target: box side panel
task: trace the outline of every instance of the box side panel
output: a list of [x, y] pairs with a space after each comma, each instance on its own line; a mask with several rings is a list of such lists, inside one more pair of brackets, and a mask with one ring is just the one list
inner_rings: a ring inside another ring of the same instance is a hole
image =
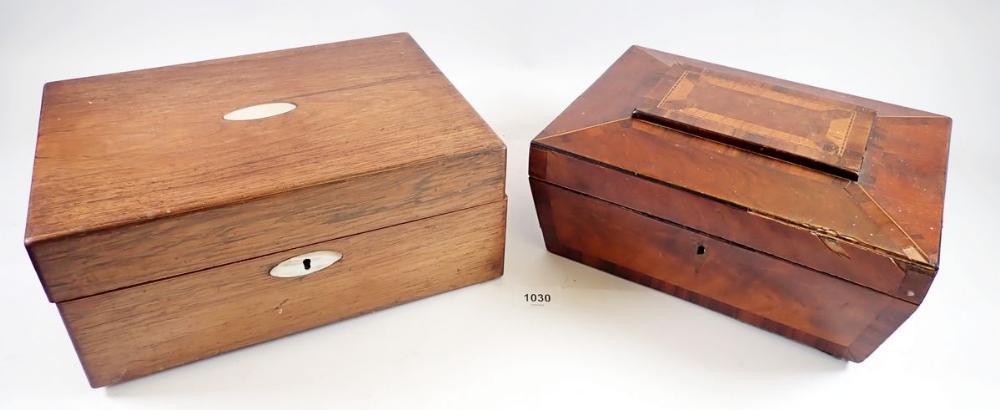
[[899, 225], [913, 240], [934, 266], [938, 266], [951, 126], [952, 120], [946, 117], [880, 117], [876, 121], [870, 144], [866, 153], [866, 161], [860, 182], [866, 191]]
[[[203, 271], [91, 297], [58, 304], [91, 384], [96, 387], [112, 384], [339, 320], [499, 277], [503, 267], [506, 199], [493, 203]], [[344, 258], [325, 269], [299, 278], [275, 278], [268, 271], [283, 260], [320, 249], [341, 252]]]
[[505, 149], [500, 148], [441, 159], [331, 183], [314, 186], [210, 209], [79, 236], [73, 236], [31, 244], [28, 249], [52, 301], [61, 302], [251, 258], [265, 254], [386, 227], [499, 200], [504, 197]]
[[673, 295], [843, 358], [861, 362], [916, 309], [915, 305], [854, 284], [700, 234], [662, 220], [652, 218], [616, 205], [580, 194], [531, 178], [533, 194], [547, 244], [554, 253]]
[[932, 277], [927, 273], [915, 267], [860, 247], [825, 236], [742, 209], [716, 201], [702, 195], [625, 173], [582, 159], [534, 146], [531, 150], [532, 167], [529, 171], [531, 176], [562, 187], [677, 223], [689, 229], [803, 266], [835, 276], [914, 303], [921, 303], [931, 285]]

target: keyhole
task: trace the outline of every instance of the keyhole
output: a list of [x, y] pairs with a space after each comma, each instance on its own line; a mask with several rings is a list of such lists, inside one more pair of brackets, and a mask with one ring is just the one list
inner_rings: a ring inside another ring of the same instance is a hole
[[705, 254], [706, 249], [705, 246], [701, 245], [698, 245], [696, 250], [696, 254], [698, 255], [702, 255]]
[[343, 258], [343, 253], [332, 251], [314, 251], [293, 257], [287, 259], [274, 266], [269, 273], [272, 277], [283, 278], [289, 278], [300, 277], [316, 273], [326, 269]]

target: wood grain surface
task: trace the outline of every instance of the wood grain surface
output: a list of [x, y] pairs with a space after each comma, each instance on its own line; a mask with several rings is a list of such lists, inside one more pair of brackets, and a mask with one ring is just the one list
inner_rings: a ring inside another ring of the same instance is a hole
[[[387, 36], [47, 84], [44, 92], [25, 240], [27, 251], [50, 300], [57, 304], [92, 387], [112, 384], [357, 315], [491, 279], [502, 275], [506, 200], [504, 196], [506, 151], [501, 141], [406, 33]], [[344, 257], [323, 270], [293, 279], [270, 276], [271, 269], [290, 258], [317, 251], [339, 252]], [[286, 112], [271, 117], [236, 121], [223, 118], [229, 112], [268, 103], [285, 103]]]
[[[257, 256], [264, 249], [287, 249], [502, 199], [505, 146], [407, 34], [394, 35], [168, 67], [49, 83], [44, 92], [25, 241], [29, 253], [51, 301], [65, 301]], [[225, 121], [222, 115], [236, 109], [268, 102], [288, 102], [298, 107], [285, 114], [252, 121]]]
[[548, 249], [552, 252], [638, 283], [670, 294], [733, 317], [750, 324], [812, 346], [836, 356], [859, 362], [864, 360], [916, 309], [916, 305], [834, 277], [767, 256], [747, 247], [696, 233], [670, 222], [649, 217], [623, 207], [567, 190], [531, 177], [532, 192], [538, 203], [538, 212]]
[[912, 259], [904, 249], [916, 246], [880, 208], [866, 206], [870, 200], [852, 181], [833, 177], [823, 172], [749, 153], [743, 150], [644, 122], [627, 119], [545, 139], [539, 146], [558, 150], [590, 159], [616, 168], [633, 170], [643, 176], [691, 191], [812, 231], [821, 231], [832, 237], [906, 260]]
[[833, 251], [827, 243], [830, 239], [770, 218], [748, 217], [747, 209], [718, 202], [697, 193], [608, 168], [582, 158], [535, 147], [531, 149], [530, 176], [576, 192], [585, 192], [596, 198], [668, 220], [705, 235], [738, 243], [768, 255], [818, 271], [823, 272], [914, 303], [921, 303], [930, 285], [930, 273], [911, 264], [901, 269], [898, 261], [889, 256], [877, 254], [846, 242], [836, 242], [837, 251]]
[[[943, 116], [800, 84], [640, 47], [632, 47], [532, 141], [529, 167], [537, 213], [551, 251], [682, 297], [851, 360], [862, 361], [923, 301], [937, 273], [951, 120]], [[758, 300], [728, 299], [735, 290], [666, 275], [670, 268], [656, 267], [658, 252], [676, 252], [638, 234], [620, 234], [614, 229], [637, 229], [640, 223], [628, 214], [596, 208], [581, 209], [573, 202], [587, 198], [666, 224], [661, 235], [693, 235], [751, 253], [724, 259], [741, 270], [725, 280], [742, 281], [779, 271], [783, 274], [765, 279], [773, 287], [769, 306]], [[847, 292], [826, 292], [813, 285], [822, 282]], [[811, 292], [814, 298], [832, 298], [804, 306], [802, 299]], [[552, 200], [553, 188], [575, 194]], [[601, 213], [601, 221], [585, 219], [585, 212]], [[607, 238], [619, 238], [625, 245], [612, 245]]]
[[[676, 64], [683, 64], [755, 81], [763, 82], [792, 91], [867, 108], [877, 113], [865, 152], [865, 160], [855, 184], [850, 184], [848, 195], [857, 207], [867, 207], [871, 214], [884, 214], [882, 221], [890, 220], [894, 226], [887, 226], [884, 233], [864, 232], [853, 239], [863, 242], [881, 235], [904, 236], [913, 248], [904, 255], [907, 261], [937, 271], [948, 153], [951, 119], [941, 115], [802, 84], [633, 45], [593, 84], [555, 119], [535, 138], [533, 145], [555, 146], [567, 134], [575, 134], [599, 125], [631, 119], [636, 108], [642, 106], [648, 94]], [[837, 225], [813, 224], [806, 217], [793, 221], [806, 229], [829, 229], [838, 233], [846, 229], [855, 229], [850, 222]], [[634, 149], [623, 153], [608, 152], [604, 155], [650, 155], [654, 160], [660, 157]], [[811, 173], [808, 167], [785, 167], [800, 176]], [[599, 139], [599, 132], [576, 138]], [[658, 134], [665, 135], [672, 130], [656, 130]], [[718, 189], [733, 190], [733, 186], [719, 186]], [[596, 144], [608, 144], [601, 141], [587, 141]], [[626, 165], [628, 170], [641, 171]], [[748, 153], [744, 150], [730, 150], [736, 152]], [[563, 145], [564, 150], [574, 151]], [[915, 206], [907, 205], [912, 200]]]
[[[142, 221], [292, 189], [361, 175], [433, 158], [500, 146], [499, 140], [481, 137], [492, 132], [408, 35], [392, 35], [368, 39], [103, 76], [49, 83], [44, 91], [30, 209], [28, 239], [34, 241]], [[223, 115], [236, 109], [268, 102], [290, 102], [299, 107], [284, 115], [253, 121], [225, 121]]]
[[[294, 249], [117, 291], [61, 303], [59, 308], [92, 386], [97, 387], [112, 384], [339, 320], [499, 277], [503, 267], [506, 199], [498, 202]], [[321, 250], [341, 251], [344, 258], [326, 269], [299, 278], [276, 278], [267, 274], [272, 267], [290, 257]]]
[[941, 231], [943, 220], [943, 207], [952, 120], [946, 117], [880, 117], [876, 121], [866, 155], [871, 161], [864, 166], [859, 184], [899, 225], [902, 230], [926, 253], [932, 264], [938, 265], [941, 242]]
[[648, 120], [785, 160], [857, 180], [875, 116], [873, 109], [813, 94], [790, 89], [768, 82], [720, 72], [685, 64], [674, 64], [654, 87], [647, 92], [636, 113]]
[[457, 210], [468, 206], [499, 201], [504, 197], [505, 150], [487, 150], [462, 156], [417, 164], [337, 182], [318, 185], [168, 218], [163, 218], [123, 229], [103, 230], [88, 235], [64, 237], [29, 249], [46, 285], [50, 300], [63, 301], [109, 291], [257, 256], [263, 251], [288, 249]]

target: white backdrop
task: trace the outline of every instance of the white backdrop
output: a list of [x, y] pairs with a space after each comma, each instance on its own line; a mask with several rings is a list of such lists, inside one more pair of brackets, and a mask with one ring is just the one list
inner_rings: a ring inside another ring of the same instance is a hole
[[[690, 408], [694, 407], [787, 408], [925, 407], [998, 408], [997, 396], [988, 394], [999, 385], [1000, 271], [995, 264], [1000, 143], [996, 135], [1000, 98], [1000, 7], [997, 2], [902, 2], [796, 1], [744, 2], [666, 1], [495, 1], [379, 2], [177, 1], [141, 4], [137, 2], [44, 2], [4, 0], [0, 5], [0, 219], [0, 408], [377, 408]], [[509, 146], [507, 270], [502, 279], [325, 327], [105, 389], [90, 390], [54, 307], [47, 302], [21, 246], [42, 83], [50, 81], [357, 38], [408, 30]], [[933, 288], [919, 310], [865, 364], [849, 364], [699, 307], [554, 256], [545, 252], [526, 183], [528, 141], [590, 84], [632, 43], [761, 73], [949, 115], [954, 118], [941, 269]], [[556, 299], [547, 307], [526, 307], [519, 297], [527, 291], [552, 293]]]

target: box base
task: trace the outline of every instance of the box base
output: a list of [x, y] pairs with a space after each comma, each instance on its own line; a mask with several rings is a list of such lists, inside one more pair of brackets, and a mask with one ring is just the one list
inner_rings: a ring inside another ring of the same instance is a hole
[[689, 301], [747, 323], [816, 348], [834, 356], [857, 362], [863, 361], [914, 312], [916, 305], [784, 260], [644, 214], [530, 177], [531, 187], [547, 248], [553, 253]]
[[[97, 387], [118, 383], [155, 372], [344, 319], [500, 277], [503, 269], [506, 204], [506, 200], [290, 250], [111, 292], [57, 304], [91, 385]], [[343, 253], [343, 259], [323, 270], [294, 279], [269, 276], [270, 269], [285, 259], [323, 249]]]

